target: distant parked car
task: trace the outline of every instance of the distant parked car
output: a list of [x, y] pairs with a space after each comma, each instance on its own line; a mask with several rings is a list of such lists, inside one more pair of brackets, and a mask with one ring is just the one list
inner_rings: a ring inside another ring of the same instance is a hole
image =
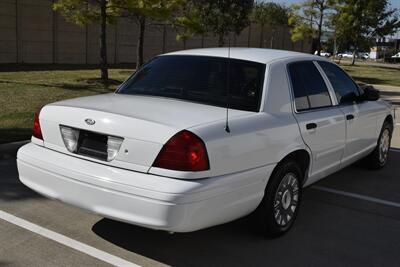
[[358, 56], [359, 58], [364, 59], [365, 59], [365, 60], [370, 58], [370, 57], [369, 53], [363, 52], [361, 53], [359, 53]]
[[400, 58], [400, 52], [396, 54], [391, 57], [392, 58]]
[[[331, 53], [323, 51], [321, 51], [320, 54], [320, 56], [325, 57], [331, 57]], [[316, 52], [313, 54], [318, 55], [318, 51], [314, 51]]]
[[331, 57], [331, 53], [327, 52], [322, 52], [321, 51], [320, 56], [327, 57]]
[[352, 58], [353, 57], [353, 53], [351, 52], [342, 52], [344, 53], [339, 53], [338, 56], [344, 58]]
[[232, 48], [211, 48], [176, 52], [156, 57], [130, 77], [115, 93], [72, 99], [46, 105], [35, 115], [32, 142], [19, 149], [17, 157], [19, 176], [22, 183], [45, 196], [62, 201], [110, 218], [145, 227], [175, 232], [189, 232], [231, 221], [255, 211], [263, 232], [270, 236], [279, 236], [288, 231], [295, 220], [302, 198], [302, 188], [315, 182], [365, 157], [370, 168], [380, 169], [386, 165], [393, 130], [394, 112], [392, 105], [379, 99], [379, 92], [369, 87], [361, 88], [338, 66], [323, 57], [279, 50]]

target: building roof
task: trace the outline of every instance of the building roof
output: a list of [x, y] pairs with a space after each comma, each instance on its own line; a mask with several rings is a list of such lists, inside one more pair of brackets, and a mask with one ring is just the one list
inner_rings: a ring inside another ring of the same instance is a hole
[[[253, 48], [235, 48], [230, 48], [230, 58], [252, 61], [266, 64], [275, 60], [294, 57], [313, 57], [312, 55], [308, 54], [290, 51], [282, 50], [269, 49]], [[202, 49], [195, 49], [178, 51], [165, 54], [163, 55], [187, 55], [204, 56], [223, 57], [228, 58], [228, 48], [204, 48]]]

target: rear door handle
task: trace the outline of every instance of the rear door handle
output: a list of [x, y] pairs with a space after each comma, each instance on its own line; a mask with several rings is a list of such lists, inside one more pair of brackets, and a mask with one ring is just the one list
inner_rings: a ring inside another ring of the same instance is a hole
[[354, 115], [350, 114], [349, 114], [347, 115], [346, 116], [346, 120], [353, 120], [354, 119]]
[[307, 125], [306, 123], [306, 128], [307, 130], [316, 129], [317, 128], [317, 124], [315, 123], [308, 123]]

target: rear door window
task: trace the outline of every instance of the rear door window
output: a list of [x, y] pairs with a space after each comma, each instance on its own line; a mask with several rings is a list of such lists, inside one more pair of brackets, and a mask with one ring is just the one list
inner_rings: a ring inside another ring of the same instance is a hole
[[358, 87], [352, 79], [340, 68], [334, 64], [328, 62], [320, 61], [318, 63], [321, 67], [325, 73], [331, 83], [334, 90], [339, 103], [352, 102], [355, 98], [355, 97], [360, 95]]
[[318, 108], [327, 107], [332, 105], [331, 99], [325, 82], [315, 65], [312, 61], [303, 61], [289, 64], [288, 68], [293, 90], [295, 100], [296, 110], [301, 111]]

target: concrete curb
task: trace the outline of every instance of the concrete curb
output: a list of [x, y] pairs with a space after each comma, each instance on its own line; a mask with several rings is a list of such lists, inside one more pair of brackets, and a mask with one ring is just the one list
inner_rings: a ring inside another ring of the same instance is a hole
[[0, 160], [14, 158], [16, 157], [16, 154], [19, 148], [29, 142], [31, 141], [29, 140], [25, 140], [21, 141], [3, 144], [0, 145]]

